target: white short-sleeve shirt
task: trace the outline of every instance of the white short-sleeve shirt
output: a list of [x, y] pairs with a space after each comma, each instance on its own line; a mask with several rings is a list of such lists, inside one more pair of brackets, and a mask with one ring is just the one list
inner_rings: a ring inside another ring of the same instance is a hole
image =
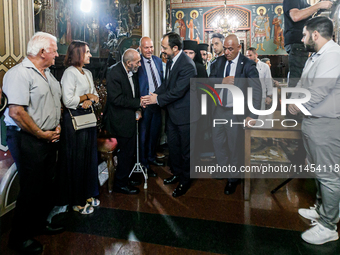
[[[60, 122], [61, 108], [61, 90], [59, 82], [57, 81], [48, 68], [44, 70], [46, 78], [42, 75], [30, 60], [26, 57], [22, 62], [12, 68], [5, 74], [3, 82], [3, 92], [7, 95], [9, 104], [23, 106], [38, 127], [43, 130], [50, 130], [55, 128]], [[7, 126], [12, 125], [16, 125], [13, 119], [9, 115], [9, 109], [7, 108], [5, 112], [5, 122]]]

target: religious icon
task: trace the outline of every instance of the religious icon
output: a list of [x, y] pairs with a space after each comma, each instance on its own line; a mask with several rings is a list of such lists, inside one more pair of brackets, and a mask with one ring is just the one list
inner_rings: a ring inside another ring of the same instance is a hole
[[283, 11], [282, 5], [278, 5], [274, 10], [276, 15], [274, 17], [272, 23], [272, 36], [274, 44], [278, 46], [277, 47], [275, 50], [275, 51], [279, 50], [280, 46], [283, 50], [284, 48], [284, 37], [283, 33], [284, 29], [284, 16], [282, 13], [282, 9]]
[[177, 21], [176, 19], [174, 27], [174, 32], [175, 32], [181, 36], [182, 40], [184, 40], [186, 36], [186, 28], [184, 20], [183, 21], [184, 13], [181, 11], [177, 11], [176, 14]]
[[190, 13], [190, 17], [192, 18], [188, 24], [188, 20], [186, 25], [189, 29], [189, 34], [190, 40], [196, 40], [198, 44], [199, 42], [200, 44], [200, 31], [199, 33], [200, 26], [199, 22], [197, 19], [198, 15], [199, 15], [197, 10], [192, 10]]
[[255, 32], [254, 31], [254, 36], [253, 40], [256, 41], [257, 46], [255, 50], [258, 50], [260, 45], [261, 45], [261, 50], [264, 51], [263, 45], [265, 38], [268, 42], [270, 38], [270, 30], [268, 13], [266, 16], [267, 11], [265, 7], [261, 6], [257, 8], [257, 12], [258, 16], [254, 19], [253, 24]]

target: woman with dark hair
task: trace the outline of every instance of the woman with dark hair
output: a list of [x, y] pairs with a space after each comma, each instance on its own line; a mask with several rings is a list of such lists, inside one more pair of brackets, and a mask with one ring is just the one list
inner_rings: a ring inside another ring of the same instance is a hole
[[64, 156], [60, 159], [63, 160], [64, 181], [67, 186], [63, 189], [66, 193], [64, 198], [68, 199], [67, 203], [75, 210], [83, 214], [89, 214], [94, 211], [93, 207], [98, 206], [101, 202], [94, 197], [99, 195], [99, 186], [97, 160], [97, 131], [96, 127], [92, 127], [78, 130], [75, 130], [72, 123], [72, 116], [77, 116], [91, 113], [93, 109], [93, 104], [99, 101], [98, 95], [94, 86], [92, 74], [89, 70], [83, 68], [85, 64], [89, 64], [91, 55], [89, 46], [86, 42], [80, 41], [72, 41], [68, 48], [64, 63], [68, 67], [65, 71], [61, 79], [62, 91], [62, 98], [64, 106], [61, 138]]

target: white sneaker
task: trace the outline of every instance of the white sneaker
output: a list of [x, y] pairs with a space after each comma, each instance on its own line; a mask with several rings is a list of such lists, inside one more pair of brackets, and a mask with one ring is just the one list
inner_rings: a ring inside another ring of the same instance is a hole
[[310, 209], [299, 209], [298, 212], [301, 216], [307, 219], [312, 220], [316, 220], [320, 218], [320, 216], [317, 212], [316, 209], [316, 205], [313, 206], [315, 207], [310, 207]]
[[301, 235], [302, 239], [308, 243], [312, 244], [319, 245], [323, 244], [327, 242], [338, 240], [339, 236], [337, 231], [326, 228], [319, 223], [318, 222], [315, 226], [306, 231]]

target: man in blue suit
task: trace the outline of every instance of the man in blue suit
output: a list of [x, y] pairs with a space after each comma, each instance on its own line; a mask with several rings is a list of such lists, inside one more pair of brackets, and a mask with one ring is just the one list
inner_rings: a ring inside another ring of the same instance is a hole
[[[143, 117], [140, 122], [140, 158], [141, 162], [148, 170], [148, 175], [151, 177], [157, 177], [156, 173], [150, 169], [149, 164], [157, 165], [159, 166], [163, 164], [156, 161], [156, 148], [161, 129], [161, 124], [162, 120], [161, 113], [161, 109], [159, 105], [155, 104], [143, 109]], [[140, 90], [140, 95], [143, 96], [150, 95], [150, 93], [154, 93], [163, 82], [163, 72], [162, 61], [160, 58], [153, 55], [154, 52], [153, 41], [148, 37], [141, 38], [139, 47], [141, 54], [141, 67], [138, 71], [138, 75]]]

